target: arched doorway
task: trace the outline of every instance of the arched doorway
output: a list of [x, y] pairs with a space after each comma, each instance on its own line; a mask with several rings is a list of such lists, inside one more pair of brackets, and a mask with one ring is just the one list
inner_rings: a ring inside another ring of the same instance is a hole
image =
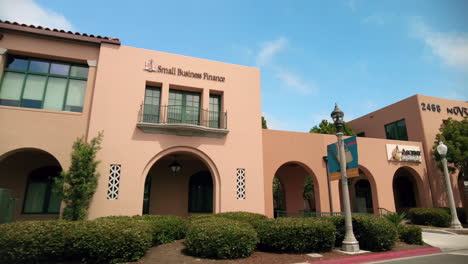
[[[287, 162], [277, 169], [273, 182], [273, 199], [275, 211], [275, 216], [302, 216], [304, 212], [315, 211], [320, 211], [320, 203], [318, 185], [315, 176], [309, 168], [303, 164], [298, 162]], [[276, 182], [276, 188], [282, 188], [282, 194], [275, 194], [275, 180]], [[282, 199], [284, 200], [284, 204], [282, 204]], [[277, 214], [281, 211], [281, 215]]]
[[54, 191], [54, 178], [60, 174], [62, 168], [56, 158], [47, 152], [38, 149], [29, 148], [25, 149], [19, 149], [6, 153], [0, 157], [0, 188], [9, 190], [15, 200], [13, 220], [39, 220], [56, 219], [59, 217], [61, 201]]
[[402, 167], [397, 170], [394, 175], [393, 182], [393, 191], [396, 211], [399, 213], [405, 212], [412, 208], [420, 206], [420, 202], [418, 198], [418, 194], [417, 181], [414, 176], [408, 168]]
[[285, 215], [286, 209], [286, 205], [284, 189], [283, 185], [276, 175], [273, 179], [273, 199], [274, 217], [280, 217]]
[[[177, 215], [182, 216], [187, 216], [194, 213], [210, 213], [214, 211], [214, 181], [210, 170], [202, 159], [198, 156], [188, 152], [173, 152], [159, 158], [152, 166], [149, 170], [145, 180], [143, 203], [143, 214]], [[173, 169], [174, 163], [177, 163], [180, 168], [176, 173]]]

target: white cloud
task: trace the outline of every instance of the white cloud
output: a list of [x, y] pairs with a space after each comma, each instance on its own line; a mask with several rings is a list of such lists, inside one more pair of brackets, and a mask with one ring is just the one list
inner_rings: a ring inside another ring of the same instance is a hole
[[289, 126], [287, 123], [287, 122], [281, 120], [276, 117], [264, 112], [262, 112], [262, 116], [266, 119], [268, 129], [281, 130], [286, 130], [290, 127]]
[[347, 0], [346, 3], [347, 6], [353, 11], [355, 11], [357, 7], [357, 0]]
[[270, 63], [275, 55], [279, 52], [284, 49], [288, 42], [288, 41], [285, 37], [281, 37], [275, 40], [263, 43], [261, 50], [258, 53], [256, 57], [256, 62], [257, 66], [264, 66]]
[[308, 94], [312, 94], [318, 92], [318, 86], [313, 83], [302, 80], [302, 78], [294, 73], [281, 69], [279, 69], [276, 75], [276, 77], [284, 83], [286, 87], [293, 90], [305, 95]]
[[63, 15], [49, 9], [42, 7], [36, 3], [32, 0], [0, 0], [0, 18], [4, 20], [21, 23], [52, 28], [63, 29], [61, 30], [71, 31], [75, 30], [73, 26]]
[[429, 47], [434, 55], [440, 57], [445, 64], [456, 69], [468, 71], [468, 33], [440, 32], [435, 31], [428, 27], [420, 18], [412, 22], [411, 28], [413, 35], [424, 41], [425, 45]]

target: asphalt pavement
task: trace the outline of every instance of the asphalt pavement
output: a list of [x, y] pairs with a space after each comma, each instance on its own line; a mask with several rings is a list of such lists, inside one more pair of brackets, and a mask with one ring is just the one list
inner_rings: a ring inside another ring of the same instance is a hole
[[429, 255], [412, 257], [408, 258], [403, 258], [392, 260], [381, 261], [375, 262], [368, 262], [368, 264], [373, 263], [378, 264], [376, 263], [395, 264], [442, 264], [440, 263], [447, 264], [464, 264], [468, 263], [468, 250], [463, 250], [461, 251], [456, 251]]

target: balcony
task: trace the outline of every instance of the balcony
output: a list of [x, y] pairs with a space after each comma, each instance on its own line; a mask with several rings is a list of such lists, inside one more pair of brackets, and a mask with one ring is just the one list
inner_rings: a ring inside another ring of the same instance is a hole
[[141, 104], [137, 126], [145, 133], [157, 133], [187, 136], [202, 136], [206, 137], [223, 138], [229, 131], [227, 128], [227, 112], [223, 112], [211, 111], [197, 107], [182, 105], [156, 106], [157, 105]]

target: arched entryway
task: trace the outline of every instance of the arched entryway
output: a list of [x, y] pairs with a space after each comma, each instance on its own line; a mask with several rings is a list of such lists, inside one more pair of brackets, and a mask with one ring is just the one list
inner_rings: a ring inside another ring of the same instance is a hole
[[418, 185], [418, 181], [414, 173], [411, 169], [404, 167], [400, 167], [395, 173], [393, 179], [393, 191], [395, 204], [395, 208], [398, 213], [407, 212], [410, 208], [419, 207], [421, 206], [419, 196]]
[[[305, 165], [299, 162], [287, 162], [277, 169], [273, 182], [273, 200], [275, 211], [275, 216], [300, 216], [305, 212], [311, 212], [320, 211], [320, 200], [318, 183], [312, 171]], [[274, 193], [276, 192], [275, 188], [280, 188], [281, 193]]]
[[215, 211], [215, 180], [209, 167], [204, 159], [194, 153], [179, 151], [175, 151], [162, 156], [152, 165], [147, 174], [144, 186], [143, 209], [143, 214], [175, 215], [184, 216], [197, 213], [211, 213]]
[[62, 167], [56, 158], [48, 152], [42, 150], [30, 148], [19, 149], [3, 154], [0, 158], [0, 188], [7, 189], [15, 200], [14, 207], [13, 220], [37, 220], [56, 219], [59, 217], [61, 201], [54, 191], [54, 178], [60, 174]]

